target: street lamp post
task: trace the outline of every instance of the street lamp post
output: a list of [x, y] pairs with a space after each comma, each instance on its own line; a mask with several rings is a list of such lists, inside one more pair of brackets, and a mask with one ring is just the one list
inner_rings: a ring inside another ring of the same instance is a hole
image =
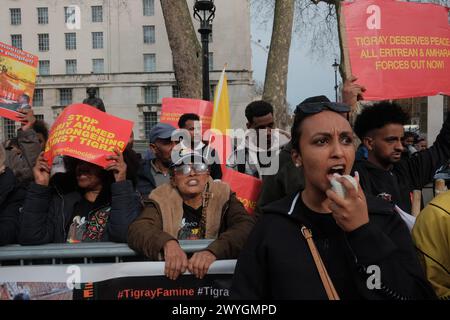
[[335, 75], [335, 87], [334, 85], [335, 93], [335, 100], [337, 103], [338, 99], [338, 90], [337, 77], [337, 73], [339, 65], [337, 62], [337, 60], [335, 59], [333, 64], [332, 65], [333, 69], [334, 67]]
[[215, 12], [216, 8], [213, 0], [196, 0], [194, 6], [194, 18], [200, 22], [200, 27], [198, 31], [201, 35], [202, 48], [203, 54], [203, 100], [210, 100], [209, 68], [209, 36], [212, 32], [212, 22], [215, 16]]

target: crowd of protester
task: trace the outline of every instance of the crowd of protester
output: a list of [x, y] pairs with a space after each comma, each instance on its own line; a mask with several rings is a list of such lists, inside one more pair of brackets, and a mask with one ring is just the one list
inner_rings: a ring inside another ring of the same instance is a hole
[[[343, 103], [334, 103], [324, 96], [309, 97], [295, 108], [295, 118], [290, 134], [276, 128], [273, 106], [263, 101], [253, 101], [246, 107], [247, 128], [263, 134], [256, 140], [257, 150], [249, 145], [255, 141], [247, 140], [232, 152], [225, 167], [215, 162], [218, 152], [199, 138], [199, 115], [187, 113], [179, 118], [178, 128], [164, 123], [156, 124], [149, 133], [149, 154], [142, 157], [133, 150], [133, 136], [123, 152], [117, 149], [107, 157], [109, 164], [104, 168], [88, 162], [66, 156], [62, 158], [62, 170], [51, 169], [43, 152], [49, 134], [45, 123], [35, 119], [32, 108], [21, 110], [21, 125], [16, 137], [0, 144], [0, 245], [14, 244], [31, 245], [104, 241], [124, 242], [148, 260], [165, 260], [165, 274], [172, 281], [188, 270], [201, 280], [215, 260], [238, 259], [233, 281], [232, 297], [240, 299], [419, 299], [450, 298], [450, 192], [443, 193], [431, 201], [418, 217], [411, 233], [399, 212], [411, 213], [411, 194], [433, 181], [434, 173], [450, 159], [450, 119], [446, 120], [433, 145], [427, 148], [425, 139], [403, 129], [409, 118], [395, 102], [380, 102], [362, 109], [351, 126], [352, 108], [364, 95], [364, 88], [352, 78], [344, 84]], [[262, 180], [262, 188], [255, 213], [250, 216], [227, 183], [221, 180], [226, 167]], [[179, 240], [213, 239], [208, 247], [189, 256], [180, 248]], [[379, 268], [382, 278], [375, 288], [367, 287], [373, 265]], [[270, 172], [270, 164], [260, 160], [264, 152], [278, 163], [277, 172]], [[343, 196], [331, 189], [331, 179], [336, 179], [345, 192]], [[290, 140], [285, 144], [273, 144], [275, 131]], [[179, 129], [187, 135], [181, 142], [171, 139]], [[355, 186], [344, 175], [355, 176]]]

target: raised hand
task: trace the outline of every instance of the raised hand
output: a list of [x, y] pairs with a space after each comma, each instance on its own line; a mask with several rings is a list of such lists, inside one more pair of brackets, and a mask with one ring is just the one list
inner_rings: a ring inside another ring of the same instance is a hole
[[346, 190], [346, 197], [343, 198], [330, 189], [326, 191], [327, 197], [331, 200], [329, 207], [336, 222], [339, 227], [346, 232], [350, 232], [369, 222], [368, 210], [365, 195], [359, 183], [359, 176], [357, 173], [355, 177], [358, 183], [358, 190], [355, 189], [352, 183], [343, 177], [337, 179], [343, 186]]
[[44, 157], [44, 152], [41, 152], [38, 158], [37, 158], [35, 166], [33, 168], [33, 173], [35, 181], [35, 183], [44, 186], [49, 186], [50, 174], [51, 171], [47, 161]]
[[363, 86], [356, 83], [357, 79], [356, 77], [352, 76], [351, 77], [345, 80], [344, 83], [342, 91], [343, 98], [343, 102], [348, 105], [352, 107], [353, 111], [356, 107], [356, 105], [359, 100], [363, 100], [363, 95], [366, 90], [367, 89]]
[[123, 155], [119, 150], [120, 149], [114, 148], [115, 155], [111, 155], [106, 158], [107, 160], [111, 161], [109, 165], [105, 168], [105, 170], [114, 172], [115, 181], [117, 182], [124, 181], [126, 180], [126, 176], [127, 166], [124, 160]]
[[24, 109], [22, 110], [18, 110], [19, 114], [18, 116], [21, 120], [20, 121], [22, 126], [22, 130], [26, 131], [32, 127], [36, 121], [36, 118], [32, 109]]

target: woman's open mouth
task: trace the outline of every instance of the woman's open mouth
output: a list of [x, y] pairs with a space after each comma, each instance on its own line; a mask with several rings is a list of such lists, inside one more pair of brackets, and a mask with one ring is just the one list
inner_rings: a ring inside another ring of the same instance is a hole
[[334, 177], [333, 176], [334, 174], [345, 175], [345, 165], [335, 165], [329, 169], [327, 173], [327, 177], [330, 179]]

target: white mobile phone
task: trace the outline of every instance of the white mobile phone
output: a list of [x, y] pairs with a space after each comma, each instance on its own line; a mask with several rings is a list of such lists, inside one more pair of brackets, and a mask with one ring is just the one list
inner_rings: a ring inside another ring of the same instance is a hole
[[346, 178], [347, 180], [351, 182], [355, 189], [358, 191], [358, 184], [355, 178], [349, 175], [347, 175], [339, 176], [337, 175], [330, 181], [332, 190], [337, 193], [337, 194], [343, 198], [347, 197], [346, 196], [346, 190], [344, 186], [337, 180], [337, 178], [342, 177]]

